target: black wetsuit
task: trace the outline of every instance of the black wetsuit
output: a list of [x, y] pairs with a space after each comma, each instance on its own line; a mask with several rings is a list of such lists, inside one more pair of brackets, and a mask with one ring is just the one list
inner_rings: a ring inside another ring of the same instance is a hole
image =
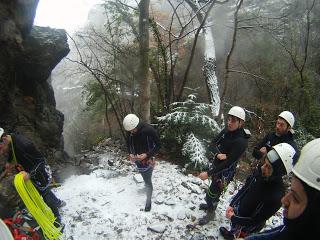
[[[229, 131], [226, 129], [222, 130], [218, 135], [211, 143], [209, 149], [214, 156], [213, 162], [209, 169], [208, 174], [210, 176], [212, 176], [212, 182], [208, 189], [206, 196], [206, 201], [209, 209], [214, 210], [218, 204], [219, 198], [222, 192], [224, 187], [233, 179], [238, 161], [243, 153], [244, 153], [248, 145], [248, 139], [250, 136], [242, 127], [234, 131]], [[226, 154], [227, 158], [226, 160], [220, 160], [216, 157], [218, 153]]]
[[12, 133], [10, 134], [12, 142], [11, 144], [8, 161], [16, 163], [17, 170], [21, 171], [25, 171], [29, 174], [32, 181], [35, 186], [43, 198], [45, 202], [51, 209], [56, 217], [58, 222], [61, 222], [60, 214], [58, 209], [61, 204], [61, 200], [56, 197], [48, 186], [51, 180], [51, 174], [49, 170], [44, 157], [37, 149], [33, 143], [27, 138], [20, 134]]

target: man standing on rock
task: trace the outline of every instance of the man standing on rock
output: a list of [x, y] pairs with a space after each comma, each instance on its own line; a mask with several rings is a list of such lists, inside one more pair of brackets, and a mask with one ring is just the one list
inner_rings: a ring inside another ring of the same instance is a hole
[[221, 131], [215, 139], [210, 143], [209, 149], [213, 156], [213, 161], [208, 171], [200, 173], [199, 178], [205, 181], [210, 176], [212, 177], [212, 181], [207, 191], [205, 199], [206, 203], [200, 204], [200, 209], [206, 211], [206, 215], [198, 220], [199, 225], [205, 225], [214, 218], [217, 205], [221, 194], [228, 184], [233, 179], [236, 169], [237, 164], [241, 156], [245, 151], [248, 145], [248, 139], [250, 136], [250, 131], [243, 128], [245, 117], [245, 112], [240, 106], [234, 106], [229, 110], [227, 120], [227, 127]]
[[149, 124], [141, 122], [138, 117], [134, 114], [128, 114], [123, 120], [123, 125], [124, 129], [128, 132], [127, 137], [127, 144], [129, 156], [129, 161], [134, 162], [139, 172], [142, 176], [144, 180], [147, 192], [146, 194], [147, 196], [145, 207], [146, 212], [151, 210], [151, 199], [153, 190], [152, 179], [152, 174], [155, 163], [154, 156], [160, 149], [160, 142], [159, 137], [155, 129]]

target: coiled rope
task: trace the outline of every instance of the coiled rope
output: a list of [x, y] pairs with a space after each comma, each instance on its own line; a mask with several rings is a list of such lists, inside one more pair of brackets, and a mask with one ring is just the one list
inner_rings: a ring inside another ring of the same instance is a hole
[[[14, 184], [17, 191], [30, 213], [35, 219], [41, 228], [45, 238], [51, 240], [57, 239], [61, 239], [62, 235], [61, 231], [61, 227], [58, 228], [54, 225], [55, 221], [55, 217], [52, 211], [46, 204], [43, 200], [39, 193], [30, 180], [24, 181], [22, 173], [18, 173], [14, 179]], [[60, 224], [56, 222], [56, 224]]]

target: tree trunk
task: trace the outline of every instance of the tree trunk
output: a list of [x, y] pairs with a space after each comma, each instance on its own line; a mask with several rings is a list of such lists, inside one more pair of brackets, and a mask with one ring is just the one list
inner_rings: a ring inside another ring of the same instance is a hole
[[234, 51], [236, 45], [238, 25], [238, 14], [240, 9], [243, 2], [243, 0], [239, 0], [237, 3], [236, 8], [234, 15], [234, 29], [232, 38], [232, 42], [231, 47], [228, 53], [226, 60], [225, 66], [224, 81], [224, 85], [220, 100], [220, 105], [218, 118], [220, 118], [220, 120], [223, 113], [225, 98], [228, 89], [229, 79], [229, 73], [231, 58]]
[[140, 85], [139, 102], [140, 100], [139, 109], [140, 116], [143, 121], [150, 122], [150, 112], [151, 100], [150, 96], [151, 92], [150, 90], [151, 84], [149, 77], [149, 59], [148, 55], [149, 49], [149, 8], [150, 0], [141, 0], [139, 4], [139, 33], [140, 55], [140, 60], [139, 73]]
[[215, 47], [214, 40], [212, 34], [211, 28], [207, 28], [205, 32], [204, 31], [205, 45], [205, 54], [204, 67], [204, 71], [203, 71], [209, 94], [210, 98], [212, 113], [213, 117], [217, 117], [219, 113], [220, 107], [220, 100], [218, 84], [218, 80], [216, 74], [216, 62]]

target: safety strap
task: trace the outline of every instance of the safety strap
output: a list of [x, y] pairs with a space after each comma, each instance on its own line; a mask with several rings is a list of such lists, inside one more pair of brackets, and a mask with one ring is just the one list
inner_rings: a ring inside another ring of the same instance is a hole
[[28, 236], [32, 236], [32, 239], [39, 240], [40, 240], [40, 237], [37, 232], [35, 228], [30, 227], [30, 225], [24, 220], [22, 215], [20, 216], [21, 213], [18, 211], [14, 216], [13, 218], [8, 218], [3, 220], [6, 225], [11, 227], [8, 228], [11, 230], [12, 234], [15, 238], [13, 239], [29, 239]]
[[10, 140], [12, 151], [13, 156], [13, 160], [15, 164], [16, 166], [17, 164], [17, 159], [15, 153], [13, 142], [13, 140], [11, 136], [10, 135]]
[[13, 141], [12, 137], [10, 135], [10, 142], [12, 149], [13, 161], [15, 165], [16, 168], [19, 172], [24, 171], [24, 170], [21, 164], [18, 164], [14, 148]]

